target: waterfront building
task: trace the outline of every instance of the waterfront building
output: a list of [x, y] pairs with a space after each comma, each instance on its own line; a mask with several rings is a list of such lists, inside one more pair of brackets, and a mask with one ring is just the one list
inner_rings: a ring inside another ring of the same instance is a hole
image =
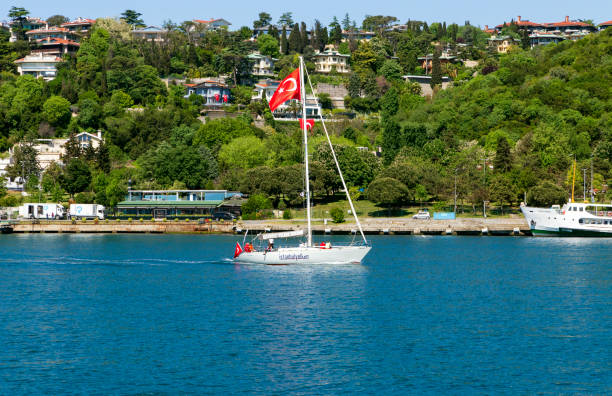
[[58, 63], [62, 62], [62, 59], [56, 55], [52, 54], [47, 54], [40, 52], [42, 53], [33, 53], [15, 61], [17, 65], [17, 70], [20, 75], [32, 75], [37, 78], [42, 78], [46, 81], [53, 80], [56, 76], [57, 71], [56, 66]]
[[239, 217], [242, 203], [242, 193], [223, 190], [135, 190], [129, 189], [125, 200], [117, 204], [118, 215], [131, 216], [150, 216], [154, 218], [165, 218], [181, 216], [194, 217], [211, 217], [214, 213], [223, 212], [230, 212]]
[[131, 30], [130, 33], [134, 39], [138, 39], [153, 42], [165, 42], [167, 35], [168, 31], [166, 29], [162, 29], [156, 26], [147, 26], [147, 27], [135, 29]]
[[226, 84], [212, 80], [206, 80], [198, 84], [185, 84], [187, 91], [186, 98], [193, 94], [202, 96], [205, 100], [204, 105], [208, 107], [225, 106], [229, 104], [231, 96], [230, 88]]
[[350, 73], [350, 67], [348, 63], [350, 56], [351, 55], [343, 54], [331, 49], [327, 49], [322, 52], [315, 52], [314, 56], [315, 62], [315, 71], [321, 73], [330, 73], [334, 71], [341, 74], [345, 74]]
[[248, 55], [248, 59], [253, 62], [251, 72], [252, 75], [265, 77], [268, 76], [274, 76], [274, 63], [277, 59], [255, 52]]

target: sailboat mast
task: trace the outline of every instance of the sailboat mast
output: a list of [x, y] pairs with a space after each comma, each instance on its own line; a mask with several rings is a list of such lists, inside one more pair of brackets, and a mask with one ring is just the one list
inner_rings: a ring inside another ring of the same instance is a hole
[[308, 145], [307, 136], [308, 138], [306, 118], [306, 92], [304, 82], [304, 65], [303, 58], [300, 56], [300, 87], [302, 107], [302, 126], [304, 138], [305, 166], [306, 207], [307, 217], [307, 246], [311, 248], [312, 244], [311, 213], [310, 202], [309, 173]]
[[[333, 158], [341, 180], [342, 185], [347, 197], [348, 202], [363, 240], [367, 246], [367, 240], [364, 233], [362, 228], [347, 187], [344, 178], [338, 161], [328, 132], [321, 112], [319, 112], [319, 117], [325, 133], [330, 149]], [[308, 79], [309, 85], [314, 95], [315, 91], [312, 85], [309, 75], [307, 75]]]

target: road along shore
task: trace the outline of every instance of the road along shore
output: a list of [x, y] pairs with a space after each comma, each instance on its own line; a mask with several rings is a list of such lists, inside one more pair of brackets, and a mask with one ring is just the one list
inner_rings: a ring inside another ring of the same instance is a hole
[[[306, 222], [302, 220], [285, 221], [274, 220], [224, 222], [209, 222], [203, 223], [183, 221], [117, 221], [113, 220], [93, 221], [35, 221], [27, 220], [11, 224], [12, 232], [19, 233], [244, 233], [247, 229], [251, 235], [263, 232], [288, 231], [306, 228]], [[362, 220], [362, 226], [365, 233], [370, 235], [379, 234], [418, 235], [531, 235], [529, 227], [524, 218], [496, 218], [492, 219], [476, 218], [463, 218], [452, 220], [420, 220], [404, 218], [371, 218]], [[339, 224], [317, 222], [313, 223], [313, 232], [317, 234], [352, 234], [358, 232], [356, 224], [347, 222]]]

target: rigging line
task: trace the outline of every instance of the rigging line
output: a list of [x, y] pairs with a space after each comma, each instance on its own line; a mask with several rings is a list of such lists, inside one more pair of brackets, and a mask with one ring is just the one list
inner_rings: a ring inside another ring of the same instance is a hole
[[[328, 142], [331, 150], [332, 156], [336, 165], [345, 192], [353, 215], [361, 235], [365, 244], [367, 244], [367, 240], [364, 233], [360, 222], [356, 212], [346, 184], [338, 161], [328, 132], [324, 121], [322, 116], [322, 112], [319, 112], [319, 117], [325, 133]], [[305, 67], [304, 69], [305, 74], [314, 97], [316, 98], [316, 94], [311, 82], [309, 75]]]

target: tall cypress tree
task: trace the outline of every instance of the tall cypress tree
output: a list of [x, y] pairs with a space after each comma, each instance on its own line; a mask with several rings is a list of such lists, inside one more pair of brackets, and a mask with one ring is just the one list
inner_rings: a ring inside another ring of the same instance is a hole
[[286, 55], [289, 53], [288, 44], [286, 33], [286, 28], [287, 27], [283, 26], [280, 43], [281, 50], [281, 54]]
[[288, 39], [288, 48], [290, 52], [297, 52], [299, 53], [301, 49], [301, 41], [298, 23], [294, 24]]
[[432, 88], [437, 85], [440, 85], [442, 82], [442, 73], [440, 61], [440, 51], [437, 47], [433, 54], [432, 65], [432, 72], [430, 84]]
[[303, 53], [305, 47], [309, 45], [309, 40], [307, 28], [305, 22], [301, 22], [300, 29], [300, 34], [301, 44], [300, 53]]

